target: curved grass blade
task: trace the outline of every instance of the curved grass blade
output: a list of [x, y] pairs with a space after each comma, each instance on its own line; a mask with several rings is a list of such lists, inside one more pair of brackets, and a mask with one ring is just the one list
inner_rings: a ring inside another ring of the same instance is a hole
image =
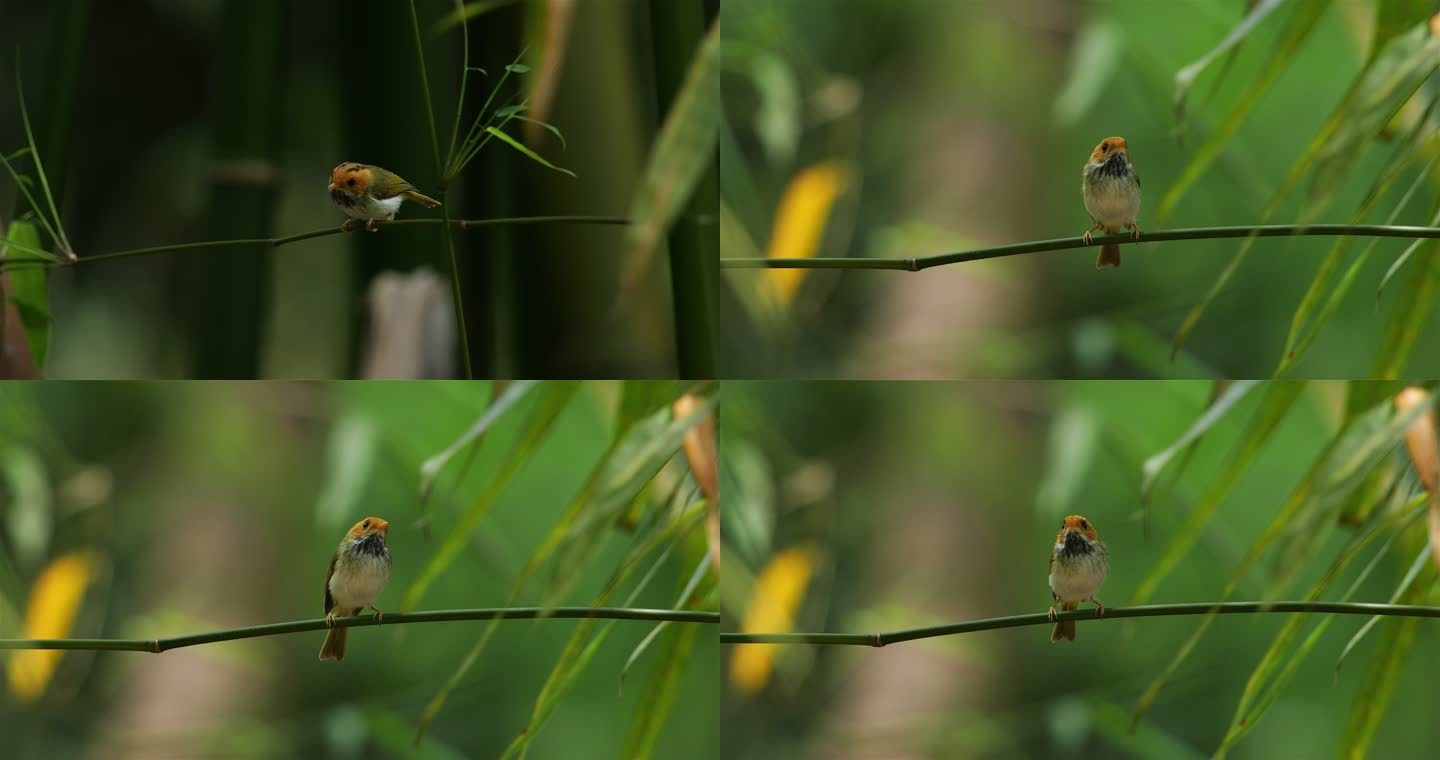
[[[471, 504], [408, 589], [402, 601], [402, 611], [413, 610], [430, 585], [458, 557], [470, 540], [475, 529], [513, 476], [528, 459], [531, 453], [546, 435], [551, 425], [567, 405], [578, 389], [580, 383], [573, 381], [547, 381], [544, 386], [539, 399], [520, 436], [507, 452], [506, 457], [486, 487]], [[514, 383], [505, 392], [509, 393], [520, 383]], [[501, 398], [490, 409], [501, 406]]]
[[[1303, 153], [1293, 164], [1261, 216], [1260, 224], [1267, 224], [1279, 208], [1281, 203], [1316, 161], [1330, 153], [1336, 143], [1336, 136], [1350, 120], [1350, 111], [1367, 92], [1380, 86], [1370, 78], [1378, 57], [1371, 57], [1352, 81], [1344, 96], [1313, 138]], [[1243, 240], [1238, 250], [1199, 303], [1193, 307], [1177, 330], [1172, 342], [1172, 361], [1209, 306], [1228, 283], [1248, 255], [1256, 239], [1251, 235]], [[1308, 214], [1318, 213], [1320, 205], [1313, 201], [1308, 207]], [[1332, 173], [1329, 181], [1334, 182], [1339, 178], [1337, 173]], [[1403, 98], [1396, 106], [1403, 105]]]
[[537, 385], [537, 380], [511, 382], [466, 433], [440, 453], [429, 458], [421, 465], [419, 479], [420, 484], [419, 498], [422, 503], [427, 500], [442, 469], [458, 452], [472, 444], [530, 390]]
[[[65, 233], [62, 221], [55, 202], [34, 136], [29, 117], [20, 73], [19, 52], [17, 47], [16, 76], [17, 98], [29, 149], [44, 195], [49, 207], [53, 228], [48, 221], [45, 225], [55, 239], [56, 245], [65, 256], [72, 262], [76, 260], [76, 255]], [[43, 212], [37, 204], [36, 206], [28, 191], [24, 192], [39, 215], [44, 218]]]
[[1247, 14], [1218, 44], [1199, 59], [1184, 67], [1174, 76], [1174, 102], [1177, 122], [1183, 120], [1186, 97], [1195, 80], [1217, 57], [1240, 44], [1257, 25], [1287, 0], [1261, 0], [1252, 6]]
[[1148, 507], [1152, 490], [1159, 476], [1168, 463], [1178, 454], [1195, 442], [1202, 436], [1255, 387], [1260, 383], [1256, 379], [1231, 382], [1220, 395], [1178, 440], [1166, 449], [1146, 459], [1142, 467], [1141, 496], [1142, 504]]
[[1274, 45], [1269, 59], [1262, 70], [1255, 76], [1250, 87], [1202, 145], [1164, 196], [1156, 213], [1156, 222], [1163, 225], [1186, 193], [1209, 168], [1272, 83], [1288, 66], [1330, 4], [1329, 0], [1304, 0], [1291, 19], [1291, 24], [1284, 36]]
[[[1359, 272], [1380, 242], [1379, 238], [1372, 238], [1331, 291], [1330, 296], [1319, 314], [1315, 314], [1322, 294], [1329, 287], [1350, 242], [1349, 238], [1341, 237], [1336, 239], [1293, 315], [1280, 362], [1275, 371], [1276, 376], [1282, 376], [1292, 369], [1335, 313]], [[1415, 158], [1415, 154], [1408, 147], [1398, 151], [1382, 175], [1371, 188], [1364, 202], [1351, 218], [1352, 224], [1361, 222]], [[1415, 194], [1426, 183], [1440, 156], [1433, 156], [1388, 215], [1384, 224], [1393, 224]]]
[[1205, 526], [1214, 515], [1221, 502], [1239, 477], [1247, 468], [1305, 388], [1305, 382], [1273, 381], [1268, 386], [1259, 407], [1252, 417], [1242, 442], [1225, 470], [1211, 485], [1189, 514], [1157, 563], [1142, 580], [1132, 598], [1131, 604], [1137, 605], [1144, 604], [1154, 593], [1160, 582], [1174, 570], [1198, 540]]
[[1390, 380], [1399, 379], [1407, 363], [1419, 336], [1440, 298], [1440, 246], [1431, 245], [1421, 256], [1421, 263], [1413, 273], [1409, 286], [1397, 304], [1387, 326], [1371, 377]]
[[691, 661], [696, 642], [703, 629], [697, 625], [684, 625], [671, 631], [657, 660], [656, 669], [647, 690], [635, 708], [635, 718], [620, 757], [643, 760], [653, 757], [656, 743], [675, 702], [686, 667]]
[[[1297, 525], [1299, 513], [1305, 508], [1319, 480], [1324, 474], [1337, 448], [1338, 437], [1328, 444], [1273, 518], [1260, 537], [1237, 564], [1217, 601], [1227, 601], [1254, 565], [1276, 540]], [[1158, 697], [1160, 692], [1196, 647], [1218, 615], [1211, 613], [1202, 620], [1163, 671], [1154, 679], [1139, 699], [1131, 723], [1139, 721]], [[1398, 445], [1397, 426], [1392, 423], [1379, 434], [1393, 437], [1392, 445]], [[1399, 437], [1415, 418], [1408, 415], [1398, 421], [1406, 423], [1406, 427], [1399, 427]], [[1427, 402], [1421, 405], [1424, 409], [1432, 408], [1437, 394], [1430, 394]], [[1388, 406], [1391, 402], [1387, 399], [1378, 403]]]
[[[1257, 724], [1262, 715], [1275, 701], [1335, 618], [1335, 614], [1326, 614], [1297, 648], [1294, 643], [1309, 615], [1292, 615], [1277, 635], [1248, 680], [1227, 733], [1215, 755], [1219, 759]], [[1397, 533], [1421, 514], [1413, 502], [1381, 521], [1370, 530], [1354, 537], [1307, 596], [1306, 601], [1318, 600], [1328, 587], [1371, 541], [1383, 534], [1388, 534], [1387, 542], [1340, 598], [1347, 602], [1359, 588]], [[1284, 659], [1284, 667], [1275, 675]], [[1255, 709], [1246, 711], [1253, 702]]]
[[[577, 176], [573, 171], [557, 166], [544, 158], [503, 131], [493, 126], [487, 126], [484, 131], [504, 142], [534, 161], [548, 168], [575, 178]], [[509, 118], [521, 118], [512, 114]]]
[[[1431, 553], [1431, 547], [1427, 543], [1416, 558], [1389, 599], [1389, 604], [1395, 604], [1410, 587], [1423, 569], [1427, 566]], [[1338, 657], [1334, 667], [1335, 682], [1338, 683], [1340, 669], [1345, 659], [1353, 649], [1369, 632], [1376, 624], [1380, 622], [1383, 616], [1374, 616], [1361, 627], [1349, 640]]]
[[1376, 731], [1385, 714], [1406, 664], [1419, 626], [1419, 619], [1409, 618], [1392, 622], [1378, 648], [1365, 682], [1357, 692], [1355, 706], [1346, 733], [1341, 742], [1339, 757], [1360, 760], [1369, 756], [1369, 750]]
[[[707, 552], [692, 574], [686, 585], [679, 595], [671, 609], [684, 609], [697, 588], [711, 566], [711, 557]], [[668, 627], [670, 621], [663, 621], [655, 626], [641, 641], [633, 650], [622, 667], [619, 678], [622, 686], [629, 670], [660, 633]]]
[[457, 26], [464, 28], [469, 20], [502, 8], [517, 4], [521, 0], [474, 0], [463, 4], [457, 1], [455, 9], [436, 22], [433, 29], [435, 33], [443, 33]]
[[[607, 622], [592, 638], [591, 633], [597, 621], [587, 619], [571, 637], [537, 698], [528, 724], [512, 742], [502, 756], [502, 760], [524, 756], [529, 743], [533, 739], [561, 701], [567, 694], [613, 628], [614, 621]], [[632, 592], [622, 606], [629, 606], [679, 539], [701, 525], [705, 512], [703, 504], [696, 503], [683, 517], [673, 520], [654, 531], [654, 536], [634, 547], [594, 603], [600, 607], [641, 561], [661, 545], [666, 546], [662, 556]]]

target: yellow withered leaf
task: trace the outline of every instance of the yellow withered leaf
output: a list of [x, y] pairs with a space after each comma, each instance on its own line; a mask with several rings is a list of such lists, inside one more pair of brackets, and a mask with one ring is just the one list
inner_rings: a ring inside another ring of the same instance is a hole
[[[32, 588], [24, 620], [23, 639], [55, 639], [68, 637], [85, 591], [96, 575], [98, 562], [90, 552], [71, 552], [54, 560], [41, 571]], [[63, 654], [61, 650], [24, 650], [13, 653], [8, 666], [9, 690], [19, 701], [33, 701], [43, 694]]]
[[[767, 254], [768, 258], [810, 258], [816, 254], [835, 200], [845, 189], [847, 182], [847, 170], [838, 162], [825, 162], [805, 168], [790, 182], [781, 198]], [[775, 296], [780, 303], [788, 305], [808, 270], [803, 269], [775, 269], [768, 272]]]
[[[791, 547], [776, 554], [758, 576], [754, 592], [748, 604], [741, 625], [741, 631], [748, 633], [784, 633], [792, 630], [795, 616], [816, 565], [817, 553], [810, 547]], [[757, 692], [767, 683], [773, 668], [777, 644], [742, 644], [733, 647], [730, 672], [731, 685], [742, 694], [748, 695]]]

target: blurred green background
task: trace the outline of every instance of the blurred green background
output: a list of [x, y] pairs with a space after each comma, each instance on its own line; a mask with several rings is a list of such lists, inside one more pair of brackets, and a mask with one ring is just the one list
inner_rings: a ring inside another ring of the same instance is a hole
[[[1179, 381], [1068, 383], [863, 383], [729, 382], [723, 387], [725, 538], [722, 632], [756, 619], [758, 589], [798, 584], [802, 592], [792, 599], [793, 631], [870, 633], [1045, 611], [1050, 603], [1045, 566], [1063, 515], [1079, 513], [1091, 520], [1112, 554], [1111, 573], [1097, 597], [1109, 607], [1129, 606], [1170, 547], [1193, 538], [1194, 546], [1155, 587], [1148, 604], [1217, 601], [1233, 573], [1240, 575], [1232, 600], [1303, 599], [1341, 557], [1351, 560], [1318, 598], [1338, 601], [1366, 566], [1374, 565], [1349, 600], [1386, 603], [1424, 547], [1423, 498], [1404, 446], [1385, 436], [1366, 454], [1356, 442], [1392, 424], [1391, 384], [1322, 382], [1248, 387], [1188, 456], [1182, 453], [1162, 472], [1146, 521], [1139, 492], [1142, 462], [1172, 445], [1200, 418], [1215, 390], [1210, 383]], [[1050, 644], [1047, 625], [937, 637], [883, 647], [785, 645], [768, 668], [743, 646], [722, 645], [726, 682], [724, 752], [726, 758], [1209, 757], [1219, 746], [1247, 681], [1286, 622], [1300, 623], [1299, 638], [1278, 645], [1280, 656], [1302, 655], [1277, 698], [1230, 751], [1230, 758], [1427, 756], [1440, 737], [1429, 692], [1440, 672], [1440, 625], [1412, 618], [1408, 646], [1393, 638], [1404, 624], [1388, 618], [1361, 640], [1336, 677], [1335, 660], [1367, 617], [1336, 616], [1305, 659], [1304, 646], [1324, 615], [1251, 614], [1218, 617], [1130, 734], [1129, 720], [1142, 694], [1205, 618], [1200, 616], [1078, 622], [1077, 642]], [[1243, 573], [1242, 561], [1302, 485], [1311, 489], [1293, 518]], [[1402, 602], [1434, 605], [1438, 599], [1434, 561], [1424, 555], [1416, 587]], [[1236, 462], [1246, 462], [1209, 521], [1189, 522]], [[1289, 400], [1273, 431], [1248, 458], [1242, 453], [1262, 414]], [[1356, 719], [1363, 714], [1375, 718], [1373, 743], [1348, 755]], [[1383, 654], [1396, 655], [1393, 689], [1371, 682]], [[784, 631], [788, 618], [772, 609], [766, 621], [745, 630]], [[1378, 538], [1356, 553], [1348, 543], [1374, 529]]]
[[[94, 565], [69, 637], [150, 638], [321, 617], [325, 564], [345, 531], [364, 515], [386, 517], [395, 570], [376, 606], [399, 612], [418, 577], [452, 541], [460, 551], [419, 598], [416, 609], [595, 604], [613, 576], [621, 580], [606, 605], [671, 609], [706, 555], [704, 533], [690, 517], [700, 497], [672, 436], [669, 403], [680, 390], [672, 383], [542, 384], [515, 398], [473, 449], [464, 449], [444, 467], [428, 503], [418, 500], [420, 463], [449, 446], [484, 413], [491, 398], [489, 383], [0, 384], [0, 638], [22, 638], [21, 620], [42, 601], [32, 584], [60, 557], [85, 555]], [[606, 621], [502, 621], [468, 672], [460, 663], [486, 630], [487, 622], [427, 623], [352, 630], [343, 663], [317, 661], [323, 633], [263, 637], [164, 652], [66, 652], [46, 684], [22, 691], [12, 664], [22, 653], [3, 650], [0, 728], [6, 758], [103, 757], [497, 757], [528, 726], [540, 692], [573, 637], [597, 648], [568, 691], [558, 690], [547, 722], [530, 727], [529, 758], [642, 756], [629, 741], [642, 725], [659, 730], [653, 757], [718, 757], [716, 626], [671, 624], [621, 672], [654, 623], [617, 621], [604, 637]], [[417, 722], [432, 699], [457, 672], [460, 680], [430, 727], [418, 756], [409, 753]], [[523, 568], [555, 531], [562, 540], [513, 603], [508, 600]], [[687, 609], [713, 609], [714, 573], [705, 571]], [[665, 658], [687, 627], [693, 637], [689, 657]], [[489, 499], [473, 531], [463, 521]]]
[[[428, 195], [441, 198], [408, 3], [389, 0], [290, 2], [283, 0], [59, 0], [50, 4], [0, 0], [0, 147], [7, 155], [26, 145], [15, 84], [17, 49], [36, 139], [71, 242], [81, 257], [119, 250], [208, 240], [266, 238], [336, 227], [345, 219], [325, 190], [332, 168], [348, 160], [394, 170]], [[424, 366], [393, 369], [384, 377], [462, 377], [450, 298], [450, 260], [438, 226], [424, 225], [307, 240], [276, 249], [254, 247], [200, 250], [97, 263], [52, 273], [49, 310], [55, 321], [45, 375], [54, 378], [344, 378], [361, 376], [379, 342], [371, 285], [383, 274], [427, 277], [389, 307], [388, 343], [426, 346]], [[471, 75], [461, 135], [511, 63], [523, 54], [528, 70], [508, 77], [490, 110], [529, 98], [528, 116], [555, 125], [564, 140], [537, 125], [513, 121], [504, 130], [576, 178], [547, 168], [494, 139], [448, 188], [451, 218], [479, 219], [547, 215], [628, 217], [669, 99], [719, 2], [656, 3], [645, 0], [467, 2]], [[475, 377], [676, 377], [675, 303], [681, 299], [664, 255], [651, 256], [617, 306], [627, 260], [624, 225], [550, 223], [473, 228], [455, 233]], [[458, 5], [447, 0], [420, 0], [416, 5], [443, 159], [450, 134], [463, 63], [461, 26], [443, 21]], [[0, 219], [9, 222], [26, 207], [8, 176], [0, 181]], [[441, 212], [406, 203], [400, 219], [439, 218]]]
[[[1233, 0], [954, 0], [729, 0], [724, 4], [726, 68], [722, 82], [722, 249], [725, 256], [915, 257], [1025, 241], [1079, 236], [1089, 224], [1079, 189], [1081, 168], [1102, 137], [1124, 136], [1143, 184], [1141, 230], [1263, 224], [1267, 205], [1281, 197], [1268, 223], [1348, 222], [1366, 194], [1393, 167], [1394, 180], [1364, 221], [1427, 226], [1440, 200], [1440, 175], [1434, 174], [1436, 44], [1425, 24], [1435, 3], [1412, 0], [1298, 0], [1276, 3]], [[1095, 248], [1039, 253], [911, 272], [867, 271], [789, 273], [725, 270], [726, 377], [835, 377], [888, 379], [1268, 376], [1278, 367], [1301, 298], [1314, 282], [1316, 306], [1335, 298], [1336, 309], [1317, 337], [1290, 372], [1295, 377], [1431, 376], [1440, 371], [1440, 354], [1408, 349], [1440, 338], [1433, 293], [1440, 280], [1435, 244], [1427, 242], [1376, 298], [1381, 279], [1410, 240], [1382, 239], [1342, 289], [1340, 279], [1372, 239], [1357, 239], [1338, 255], [1327, 279], [1315, 280], [1335, 238], [1261, 239], [1196, 325], [1176, 360], [1170, 360], [1171, 338], [1241, 248], [1240, 239], [1179, 241], [1125, 246], [1120, 270], [1095, 271]], [[1211, 51], [1253, 10], [1272, 9], [1235, 48], [1220, 53], [1198, 76], [1178, 114], [1176, 74]], [[1213, 138], [1217, 156], [1162, 220], [1156, 218], [1163, 199]], [[785, 211], [786, 192], [816, 166], [835, 170], [840, 177]], [[808, 219], [817, 244], [774, 246], [785, 214]], [[1282, 194], [1283, 180], [1319, 138], [1296, 187]], [[1399, 200], [1417, 182], [1408, 205]]]

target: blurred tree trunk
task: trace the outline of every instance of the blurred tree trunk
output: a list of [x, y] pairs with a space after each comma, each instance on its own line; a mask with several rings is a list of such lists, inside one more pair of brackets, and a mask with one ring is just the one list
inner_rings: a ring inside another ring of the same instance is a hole
[[[208, 219], [210, 240], [271, 237], [281, 171], [277, 163], [281, 146], [288, 5], [284, 0], [227, 0], [223, 6], [219, 30], [218, 79], [211, 108], [216, 154]], [[191, 310], [186, 328], [191, 349], [193, 378], [258, 378], [261, 360], [260, 352], [269, 303], [271, 249], [263, 246], [212, 251], [183, 259], [179, 267]]]
[[[679, 373], [682, 378], [713, 378], [717, 376], [716, 351], [718, 329], [717, 296], [719, 286], [718, 209], [718, 146], [714, 162], [696, 187], [685, 211], [675, 222], [668, 237], [670, 280], [674, 305], [676, 350]], [[692, 60], [706, 31], [705, 15], [700, 0], [650, 0], [651, 33], [658, 104], [658, 123], [663, 123], [685, 81]]]
[[[361, 45], [342, 40], [340, 49], [354, 52], [336, 59], [335, 75], [339, 83], [344, 154], [329, 157], [325, 172], [346, 160], [377, 165], [401, 175], [423, 193], [444, 201], [433, 153], [411, 23], [409, 3], [402, 0], [348, 0], [336, 4], [336, 18], [346, 19], [343, 40], [361, 40]], [[355, 254], [351, 287], [355, 304], [351, 316], [362, 323], [355, 335], [352, 365], [358, 365], [360, 348], [369, 336], [367, 293], [373, 279], [384, 270], [407, 272], [428, 266], [447, 278], [450, 264], [439, 225], [348, 235]], [[460, 63], [460, 32], [456, 28], [437, 35], [433, 24], [450, 8], [449, 3], [417, 3], [442, 161], [448, 144]], [[439, 217], [439, 213], [406, 203], [398, 215], [402, 218]], [[472, 332], [472, 358], [479, 377], [489, 348], [476, 345]], [[469, 322], [473, 299], [465, 298]], [[345, 219], [337, 210], [334, 223], [338, 226]]]

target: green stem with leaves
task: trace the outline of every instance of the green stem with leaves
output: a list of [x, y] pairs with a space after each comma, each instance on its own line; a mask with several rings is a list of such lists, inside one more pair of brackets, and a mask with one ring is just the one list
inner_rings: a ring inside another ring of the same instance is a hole
[[1440, 607], [1392, 604], [1282, 601], [1278, 602], [1233, 602], [1154, 605], [1105, 609], [1103, 617], [1094, 609], [1058, 612], [1053, 620], [1044, 612], [881, 633], [855, 634], [833, 633], [720, 633], [720, 642], [728, 644], [752, 644], [756, 643], [883, 646], [900, 642], [981, 631], [1050, 624], [1062, 620], [1093, 621], [1130, 618], [1220, 614], [1293, 613], [1323, 613], [1382, 616], [1440, 618]]
[[[385, 613], [381, 619], [371, 615], [335, 618], [334, 627], [355, 627], [477, 620], [560, 619], [603, 619], [718, 624], [719, 612], [592, 607], [553, 607], [549, 608], [493, 608], [446, 610], [408, 613]], [[157, 639], [0, 639], [0, 649], [29, 649], [162, 652], [169, 650], [212, 643], [294, 633], [324, 630], [328, 627], [325, 618], [269, 624]]]
[[918, 271], [938, 266], [1033, 253], [1097, 246], [1107, 243], [1128, 244], [1185, 240], [1259, 237], [1336, 236], [1418, 238], [1440, 238], [1440, 227], [1377, 225], [1316, 224], [1312, 225], [1259, 225], [1179, 229], [1144, 233], [1138, 242], [1127, 233], [1096, 236], [1088, 244], [1080, 237], [1051, 239], [976, 249], [968, 251], [907, 258], [721, 258], [720, 268], [819, 269], [860, 269]]

